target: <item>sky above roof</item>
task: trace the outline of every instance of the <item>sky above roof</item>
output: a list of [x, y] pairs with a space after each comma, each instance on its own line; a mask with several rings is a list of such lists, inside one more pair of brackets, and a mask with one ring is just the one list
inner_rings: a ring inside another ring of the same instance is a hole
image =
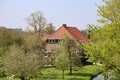
[[0, 26], [5, 26], [9, 28], [22, 28], [24, 30], [26, 29], [27, 23], [26, 24], [25, 18], [29, 16], [32, 13], [38, 11], [42, 11], [44, 13], [45, 17], [46, 18], [48, 23], [53, 23], [53, 25], [57, 28], [61, 26], [63, 24], [67, 24], [69, 26], [74, 26], [82, 30], [86, 28], [87, 24], [98, 24], [96, 20], [100, 18], [99, 17], [97, 14], [97, 7], [94, 5], [103, 5], [103, 4], [102, 0], [0, 0]]

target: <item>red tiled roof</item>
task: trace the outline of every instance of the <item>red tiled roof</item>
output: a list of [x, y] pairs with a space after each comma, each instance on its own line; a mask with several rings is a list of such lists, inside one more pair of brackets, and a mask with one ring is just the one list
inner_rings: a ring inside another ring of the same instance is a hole
[[84, 41], [85, 42], [89, 42], [89, 40], [81, 31], [80, 33], [80, 29], [79, 31], [76, 27], [67, 27], [67, 29], [69, 32], [73, 37], [74, 38], [78, 41], [80, 42], [80, 40]]
[[47, 40], [50, 35], [45, 34], [44, 36], [43, 34], [42, 40], [45, 41]]
[[79, 43], [81, 40], [85, 42], [89, 42], [89, 39], [81, 32], [75, 27], [69, 27], [65, 25], [62, 26], [51, 35], [46, 39], [62, 39], [67, 36], [68, 37], [70, 37], [75, 38]]

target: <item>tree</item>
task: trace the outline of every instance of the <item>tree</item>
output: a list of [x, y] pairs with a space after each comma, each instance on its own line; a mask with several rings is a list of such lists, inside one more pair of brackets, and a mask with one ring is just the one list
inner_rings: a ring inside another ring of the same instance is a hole
[[65, 46], [65, 49], [68, 55], [69, 60], [70, 62], [69, 61], [70, 66], [69, 64], [70, 71], [69, 74], [72, 75], [72, 69], [74, 62], [75, 58], [76, 58], [77, 44], [75, 40], [70, 38], [65, 38], [63, 41], [63, 46]]
[[30, 51], [28, 50], [32, 51], [32, 53], [38, 56], [38, 60], [37, 58], [38, 62], [39, 67], [40, 66], [38, 70], [41, 74], [41, 69], [44, 68], [45, 64], [46, 65], [44, 56], [45, 50], [45, 43], [42, 39], [39, 34], [33, 33], [34, 34], [30, 34], [28, 35], [30, 36], [26, 35], [25, 42], [25, 51], [28, 52]]
[[46, 19], [41, 11], [39, 11], [32, 13], [27, 19], [26, 17], [26, 21], [28, 24], [28, 35], [27, 33], [25, 40], [26, 38], [25, 42], [26, 40], [26, 46], [30, 48], [36, 49], [36, 47], [38, 51], [37, 52], [37, 53], [41, 59], [41, 56], [43, 56], [45, 51], [45, 44], [42, 40], [42, 37], [45, 32], [45, 29], [47, 25]]
[[[77, 48], [77, 44], [76, 41], [73, 38], [68, 38], [68, 37], [66, 37], [61, 41], [61, 44], [59, 49], [60, 49], [60, 52], [57, 52], [63, 54], [65, 53], [67, 56], [66, 58], [68, 57], [69, 63], [68, 64], [69, 64], [69, 70], [70, 70], [69, 74], [72, 75], [72, 70], [75, 60], [77, 58], [76, 52], [78, 48]], [[61, 48], [61, 49], [60, 49]]]
[[53, 57], [55, 57], [54, 61], [54, 65], [59, 69], [62, 70], [62, 77], [64, 80], [64, 70], [68, 68], [69, 66], [69, 61], [68, 54], [66, 54], [66, 52], [65, 47], [60, 44], [59, 45], [56, 49], [55, 51], [56, 55]]
[[119, 41], [120, 35], [120, 21], [119, 17], [120, 15], [119, 11], [120, 5], [120, 0], [113, 0], [107, 1], [109, 0], [105, 0], [103, 1], [107, 4], [103, 6], [99, 6], [99, 11], [98, 9], [99, 14], [102, 18], [103, 19], [99, 21], [105, 24], [104, 25], [96, 30], [91, 36], [91, 41], [90, 43], [86, 45], [85, 43], [84, 48], [86, 51], [86, 55], [88, 55], [89, 59], [89, 61], [97, 63], [101, 63], [104, 66], [105, 80], [109, 79], [108, 78], [108, 72], [111, 71], [116, 79], [114, 80], [120, 79], [120, 62], [118, 62], [119, 60], [120, 53], [119, 49], [120, 45], [120, 39]]
[[[86, 52], [89, 58], [89, 61], [92, 62], [96, 63], [100, 63], [104, 66], [105, 72], [106, 75], [109, 71], [109, 70], [113, 70], [113, 71], [117, 69], [118, 73], [120, 70], [118, 69], [120, 69], [119, 65], [120, 63], [117, 62], [117, 60], [119, 60], [117, 57], [120, 56], [119, 48], [120, 46], [119, 47], [120, 42], [119, 38], [120, 34], [119, 36], [120, 32], [119, 33], [120, 29], [117, 29], [116, 31], [116, 26], [119, 27], [120, 27], [118, 23], [117, 25], [115, 24], [108, 24], [106, 25], [95, 32], [93, 36], [92, 34], [91, 40], [92, 42], [87, 45], [84, 45]], [[116, 56], [116, 59], [113, 58], [115, 58]], [[107, 80], [106, 78], [105, 80]], [[115, 76], [115, 73], [114, 74]]]
[[45, 17], [44, 17], [42, 12], [38, 11], [33, 13], [27, 18], [26, 19], [26, 23], [27, 21], [29, 31], [32, 33], [33, 32], [37, 33], [42, 36], [44, 32], [44, 30], [46, 26], [47, 22], [46, 24], [46, 20]]
[[41, 61], [40, 62], [40, 57], [37, 53], [36, 55], [36, 51], [35, 49], [31, 49], [27, 50], [27, 51], [26, 53], [26, 49], [23, 45], [23, 47], [20, 47], [15, 45], [11, 47], [10, 50], [9, 50], [4, 58], [5, 62], [4, 63], [3, 69], [8, 76], [12, 74], [13, 74], [18, 77], [21, 79], [19, 80], [25, 80], [27, 78], [30, 80], [30, 78], [37, 76], [35, 75], [38, 74], [42, 66], [40, 64], [44, 63]]

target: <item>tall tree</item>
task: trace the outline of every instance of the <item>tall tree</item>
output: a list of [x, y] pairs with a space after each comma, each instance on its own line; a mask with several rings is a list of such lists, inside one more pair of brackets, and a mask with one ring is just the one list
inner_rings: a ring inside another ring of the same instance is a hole
[[33, 13], [27, 18], [26, 19], [26, 20], [28, 24], [28, 31], [29, 29], [28, 33], [28, 35], [27, 33], [25, 40], [26, 38], [25, 42], [26, 40], [26, 46], [30, 48], [37, 49], [37, 53], [39, 56], [40, 61], [42, 59], [40, 58], [44, 59], [41, 57], [43, 57], [45, 49], [45, 44], [42, 40], [42, 37], [45, 31], [45, 27], [47, 26], [46, 18], [44, 16], [42, 12], [38, 11]]
[[44, 31], [45, 26], [46, 28], [47, 21], [46, 23], [46, 18], [44, 16], [42, 12], [38, 11], [33, 13], [27, 18], [26, 17], [26, 21], [28, 24], [28, 29], [30, 32], [34, 32], [40, 34], [38, 35], [43, 35]]
[[120, 62], [117, 61], [119, 61], [120, 51], [119, 52], [120, 45], [119, 47], [120, 43], [120, 18], [119, 20], [120, 14], [119, 10], [120, 8], [120, 0], [105, 0], [103, 1], [107, 4], [103, 6], [99, 6], [99, 11], [98, 9], [99, 15], [103, 18], [99, 21], [105, 24], [104, 25], [96, 30], [91, 36], [91, 42], [87, 45], [84, 46], [84, 47], [89, 58], [89, 61], [97, 63], [101, 63], [104, 67], [105, 75], [105, 80], [109, 79], [108, 78], [108, 72], [112, 70], [115, 80], [120, 79]]
[[[119, 27], [120, 27], [120, 24], [108, 24], [98, 30], [92, 35], [91, 40], [92, 42], [87, 45], [84, 45], [86, 52], [89, 58], [89, 61], [92, 62], [97, 63], [101, 63], [104, 67], [106, 75], [109, 70], [114, 70], [112, 71], [117, 70], [118, 72], [116, 73], [120, 73], [120, 69], [119, 71], [120, 68], [119, 65], [120, 63], [119, 63], [116, 61], [120, 59], [118, 58], [117, 57], [120, 56], [119, 48], [120, 46], [119, 47], [120, 42], [119, 38], [120, 34], [119, 36], [120, 32], [119, 33], [120, 29], [117, 29], [116, 31], [116, 26]], [[105, 80], [107, 80], [106, 78]], [[116, 60], [115, 58], [116, 57]], [[115, 73], [114, 74], [115, 76]]]

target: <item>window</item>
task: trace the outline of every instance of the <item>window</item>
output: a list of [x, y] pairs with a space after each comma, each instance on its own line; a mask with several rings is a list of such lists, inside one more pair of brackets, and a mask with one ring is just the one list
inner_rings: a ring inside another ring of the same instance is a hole
[[56, 39], [49, 39], [45, 42], [51, 44], [53, 44], [58, 43], [62, 40]]

